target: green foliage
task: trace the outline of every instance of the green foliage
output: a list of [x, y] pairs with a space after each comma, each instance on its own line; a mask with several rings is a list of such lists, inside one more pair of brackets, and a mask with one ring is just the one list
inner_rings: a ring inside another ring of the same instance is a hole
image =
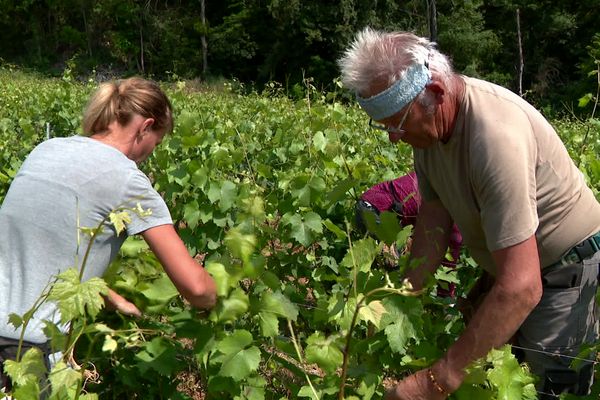
[[[443, 52], [452, 56], [455, 68], [469, 76], [487, 78], [487, 74], [498, 72], [490, 68], [502, 45], [499, 37], [494, 31], [485, 28], [484, 15], [481, 11], [484, 1], [477, 1], [467, 0], [457, 2], [448, 9], [441, 9], [439, 17], [439, 43]], [[504, 81], [496, 83], [505, 84], [511, 83]]]
[[[212, 311], [198, 312], [184, 302], [142, 239], [129, 238], [123, 247], [119, 261], [111, 266], [104, 279], [113, 288], [131, 300], [143, 311], [143, 317], [135, 320], [103, 310], [99, 295], [107, 289], [101, 279], [79, 282], [80, 271], [65, 270], [47, 292], [72, 327], [68, 336], [49, 323], [46, 332], [76, 365], [57, 364], [49, 374], [50, 386], [38, 383], [46, 372], [35, 353], [25, 353], [19, 363], [12, 364], [10, 374], [20, 379], [13, 398], [34, 398], [43, 390], [58, 399], [71, 399], [84, 392], [90, 398], [190, 398], [196, 389], [211, 399], [337, 398], [342, 389], [346, 398], [382, 399], [384, 378], [397, 379], [433, 363], [452, 344], [464, 326], [450, 299], [439, 298], [433, 285], [417, 295], [401, 284], [398, 269], [390, 270], [381, 258], [382, 243], [406, 246], [411, 229], [400, 229], [392, 216], [381, 216], [385, 230], [378, 239], [362, 237], [352, 226], [355, 200], [362, 191], [374, 183], [408, 172], [413, 162], [408, 146], [391, 146], [385, 137], [368, 130], [365, 116], [355, 107], [346, 107], [314, 92], [295, 101], [279, 95], [241, 94], [230, 91], [197, 93], [182, 84], [167, 88], [176, 110], [176, 131], [160, 145], [143, 167], [170, 206], [175, 225], [192, 255], [204, 260], [207, 271], [217, 280], [218, 304]], [[0, 70], [0, 100], [9, 97], [15, 102], [0, 109], [0, 143], [4, 180], [0, 180], [0, 193], [4, 193], [28, 150], [44, 139], [47, 99], [70, 97], [50, 112], [69, 117], [52, 122], [53, 134], [68, 135], [81, 107], [81, 100], [92, 87], [59, 81], [45, 81]], [[493, 353], [472, 368], [470, 379], [453, 398], [501, 399], [531, 398], [531, 379], [505, 348]], [[600, 176], [600, 166], [595, 160], [600, 144], [594, 131], [586, 138], [583, 125], [569, 121], [554, 121], [570, 152], [576, 151], [586, 178], [595, 184]], [[477, 276], [470, 259], [462, 254], [457, 272], [441, 270], [437, 276], [457, 283], [461, 296]], [[145, 210], [115, 210], [105, 221], [123, 229], [128, 219], [122, 211], [141, 213]], [[14, 324], [24, 328], [32, 314], [10, 317]], [[400, 265], [404, 268], [407, 257], [401, 256]], [[582, 141], [588, 146], [580, 152]]]
[[[535, 386], [536, 378], [528, 372], [527, 368], [520, 366], [514, 355], [511, 352], [510, 346], [507, 345], [500, 349], [491, 351], [486, 358], [475, 363], [468, 371], [468, 375], [464, 383], [461, 387], [454, 395], [457, 400], [478, 398], [476, 399], [511, 400], [532, 400], [537, 399], [537, 392]], [[484, 390], [489, 388], [493, 389], [492, 393]]]

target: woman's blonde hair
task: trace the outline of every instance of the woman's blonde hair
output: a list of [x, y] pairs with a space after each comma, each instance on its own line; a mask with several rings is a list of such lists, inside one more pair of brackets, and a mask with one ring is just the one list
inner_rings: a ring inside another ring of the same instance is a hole
[[172, 106], [168, 98], [156, 82], [137, 77], [102, 83], [90, 99], [84, 112], [82, 125], [84, 135], [88, 136], [107, 131], [108, 127], [112, 122], [117, 121], [120, 125], [125, 126], [130, 122], [135, 115], [154, 119], [153, 130], [163, 130], [167, 133], [171, 132], [173, 128]]

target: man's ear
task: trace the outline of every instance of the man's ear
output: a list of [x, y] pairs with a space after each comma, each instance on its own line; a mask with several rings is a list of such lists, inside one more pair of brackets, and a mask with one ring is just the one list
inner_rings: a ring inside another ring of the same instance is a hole
[[425, 88], [433, 93], [434, 95], [435, 100], [438, 105], [442, 104], [444, 101], [445, 92], [445, 88], [440, 81], [436, 80], [432, 80], [430, 83], [426, 84]]

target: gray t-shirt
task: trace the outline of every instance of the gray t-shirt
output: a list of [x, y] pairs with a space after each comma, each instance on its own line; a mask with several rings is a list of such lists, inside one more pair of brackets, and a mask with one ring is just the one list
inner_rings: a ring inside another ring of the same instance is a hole
[[542, 268], [557, 261], [565, 251], [600, 230], [600, 207], [556, 132], [537, 110], [518, 96], [506, 89], [480, 80], [464, 77], [466, 85], [464, 98], [461, 104], [453, 134], [447, 144], [439, 142], [427, 149], [414, 149], [415, 162], [421, 194], [425, 201], [439, 198], [450, 213], [461, 232], [465, 243], [480, 266], [494, 274], [495, 268], [491, 252], [518, 244], [535, 234]]
[[[153, 227], [173, 223], [168, 208], [145, 174], [140, 171], [135, 163], [118, 150], [91, 138], [76, 136], [51, 139], [37, 146], [26, 159], [11, 185], [0, 210], [0, 336], [17, 339], [21, 332], [7, 322], [9, 313], [21, 315], [31, 308], [49, 282], [60, 272], [71, 267], [80, 266], [89, 241], [89, 236], [78, 228], [95, 228], [110, 212], [123, 207], [135, 207], [138, 202], [143, 209], [151, 209], [152, 215], [140, 218], [133, 212], [129, 212], [132, 220], [118, 237], [112, 226], [107, 226], [93, 244], [85, 268], [84, 280], [102, 275], [117, 254], [127, 235], [134, 235]], [[26, 331], [25, 340], [37, 343], [46, 341], [42, 320], [58, 322], [60, 317], [54, 304], [47, 303], [38, 310]]]

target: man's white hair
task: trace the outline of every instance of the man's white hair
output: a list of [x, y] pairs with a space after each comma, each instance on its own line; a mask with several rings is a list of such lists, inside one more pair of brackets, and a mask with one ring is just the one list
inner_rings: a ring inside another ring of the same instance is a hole
[[359, 94], [369, 92], [374, 82], [384, 84], [388, 87], [398, 80], [403, 78], [407, 68], [415, 63], [422, 64], [428, 64], [432, 74], [446, 83], [454, 75], [449, 59], [435, 48], [435, 44], [427, 39], [420, 37], [408, 32], [383, 32], [367, 27], [357, 34], [354, 41], [338, 61], [342, 74], [342, 81], [344, 86]]

